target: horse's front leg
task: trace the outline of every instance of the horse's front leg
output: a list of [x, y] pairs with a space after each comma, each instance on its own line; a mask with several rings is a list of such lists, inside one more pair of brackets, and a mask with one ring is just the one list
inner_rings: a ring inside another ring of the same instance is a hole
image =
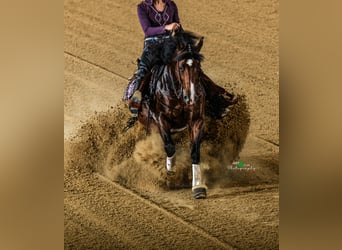
[[194, 193], [194, 198], [197, 199], [202, 199], [206, 198], [206, 192], [207, 188], [205, 184], [203, 184], [202, 177], [202, 175], [200, 167], [200, 150], [201, 140], [203, 136], [204, 124], [204, 123], [203, 119], [200, 119], [196, 121], [190, 126], [191, 140], [191, 149], [192, 171], [192, 189]]
[[161, 136], [164, 143], [164, 148], [167, 155], [166, 162], [166, 168], [168, 172], [175, 172], [174, 163], [175, 148], [175, 144], [172, 139], [171, 134], [171, 127], [167, 120], [160, 116], [159, 118], [158, 125], [159, 131]]

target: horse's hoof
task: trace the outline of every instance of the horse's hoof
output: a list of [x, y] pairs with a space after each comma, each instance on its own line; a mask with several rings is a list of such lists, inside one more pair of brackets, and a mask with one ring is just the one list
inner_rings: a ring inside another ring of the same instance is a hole
[[199, 187], [195, 187], [193, 188], [194, 196], [195, 199], [205, 199], [206, 197], [206, 192], [207, 188], [205, 186], [201, 186]]
[[169, 176], [174, 177], [176, 173], [175, 171], [170, 171], [168, 169], [166, 172], [168, 177]]
[[222, 118], [228, 115], [228, 114], [230, 110], [228, 107], [226, 108], [221, 112], [220, 117], [221, 118]]
[[233, 97], [229, 102], [229, 106], [234, 105], [238, 103], [238, 98], [237, 97]]

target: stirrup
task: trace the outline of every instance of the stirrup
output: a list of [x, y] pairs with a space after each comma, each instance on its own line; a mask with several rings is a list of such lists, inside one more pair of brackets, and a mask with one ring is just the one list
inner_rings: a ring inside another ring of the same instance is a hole
[[130, 112], [133, 116], [138, 116], [139, 112], [139, 109], [135, 107], [131, 106], [127, 107], [129, 108]]
[[142, 94], [140, 90], [136, 90], [138, 91], [135, 91], [131, 99], [133, 99], [137, 102], [141, 102], [142, 96]]

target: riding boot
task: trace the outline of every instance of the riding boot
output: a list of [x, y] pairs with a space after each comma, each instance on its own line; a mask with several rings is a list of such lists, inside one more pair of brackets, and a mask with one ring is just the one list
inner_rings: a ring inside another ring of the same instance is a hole
[[152, 68], [156, 60], [156, 54], [155, 56], [149, 48], [150, 47], [145, 47], [145, 48], [139, 61], [138, 62], [138, 69], [135, 74], [135, 79], [136, 77], [133, 87], [133, 93], [130, 99], [130, 110], [133, 114], [137, 114], [138, 111], [141, 105], [142, 95], [141, 90], [143, 86], [141, 86], [143, 80], [145, 76]]
[[151, 70], [155, 63], [156, 59], [156, 54], [155, 56], [153, 52], [147, 45], [144, 50], [138, 64], [138, 69], [136, 73], [135, 72], [136, 80], [134, 86], [133, 92], [135, 93], [136, 92], [139, 90], [140, 92], [140, 89], [142, 81], [147, 73]]

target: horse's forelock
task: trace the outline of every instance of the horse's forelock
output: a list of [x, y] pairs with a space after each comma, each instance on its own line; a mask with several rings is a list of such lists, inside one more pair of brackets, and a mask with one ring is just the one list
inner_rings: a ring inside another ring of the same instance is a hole
[[181, 32], [177, 32], [174, 37], [182, 41], [186, 44], [190, 43], [194, 43], [195, 41], [199, 39], [199, 37], [193, 33], [188, 31], [179, 31]]
[[204, 59], [203, 55], [199, 54], [200, 53], [190, 52], [184, 52], [179, 54], [172, 60], [177, 61], [179, 61], [185, 59], [194, 59], [200, 61], [202, 61]]
[[[194, 51], [194, 47], [196, 43], [200, 38], [198, 36], [191, 32], [185, 31], [181, 31], [176, 33], [173, 37], [165, 42], [163, 48], [162, 57], [162, 61], [166, 64], [170, 64], [173, 60], [174, 55], [176, 50], [182, 50], [186, 51], [187, 50], [191, 53], [191, 57], [195, 59], [198, 60], [202, 60], [204, 57], [200, 54]], [[183, 59], [187, 58], [186, 59], [190, 58], [190, 56], [185, 53]]]

